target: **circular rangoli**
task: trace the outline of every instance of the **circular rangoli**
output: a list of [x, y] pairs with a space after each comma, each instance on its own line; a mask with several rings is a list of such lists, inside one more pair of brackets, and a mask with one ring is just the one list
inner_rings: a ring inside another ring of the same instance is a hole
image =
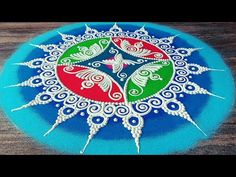
[[1, 74], [1, 95], [0, 99], [1, 105], [8, 118], [22, 131], [36, 140], [52, 148], [62, 152], [73, 154], [167, 154], [185, 151], [197, 144], [197, 142], [212, 135], [227, 116], [230, 111], [234, 101], [234, 83], [230, 71], [219, 54], [206, 44], [192, 36], [165, 26], [147, 23], [79, 23], [59, 28], [39, 36], [21, 46], [7, 61]]

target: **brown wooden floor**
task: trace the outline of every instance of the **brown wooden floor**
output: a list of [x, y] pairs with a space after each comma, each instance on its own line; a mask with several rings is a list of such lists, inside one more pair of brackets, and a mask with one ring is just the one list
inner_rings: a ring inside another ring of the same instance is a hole
[[[231, 68], [234, 73], [234, 78], [236, 78], [236, 28], [236, 22], [216, 23], [203, 22], [201, 23], [197, 22], [191, 23], [176, 22], [174, 23], [160, 23], [189, 33], [201, 39], [212, 46], [221, 53], [226, 62]], [[18, 46], [20, 44], [44, 32], [68, 23], [0, 23], [0, 71], [5, 60]], [[59, 153], [42, 146], [35, 142], [30, 138], [23, 134], [7, 121], [2, 112], [0, 112], [0, 154], [15, 154], [19, 155], [22, 154], [59, 154]], [[185, 153], [186, 154], [236, 154], [236, 109], [234, 109], [231, 116], [229, 118], [220, 128], [216, 134], [211, 138], [202, 142], [196, 147]]]

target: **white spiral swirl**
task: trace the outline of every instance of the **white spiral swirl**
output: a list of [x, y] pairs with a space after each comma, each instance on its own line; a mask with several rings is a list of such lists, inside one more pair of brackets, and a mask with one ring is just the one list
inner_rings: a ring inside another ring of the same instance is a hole
[[137, 114], [138, 112], [142, 117], [142, 115], [146, 115], [147, 113], [151, 111], [152, 108], [151, 107], [148, 103], [144, 102], [140, 102], [135, 105], [135, 109], [137, 110]]
[[80, 110], [85, 109], [91, 104], [87, 101], [85, 100], [81, 100], [76, 103], [76, 108]]
[[56, 56], [49, 56], [44, 59], [48, 62], [53, 62], [57, 60], [59, 58]]
[[158, 46], [162, 49], [165, 49], [170, 48], [170, 45], [166, 44], [162, 44]]
[[137, 59], [137, 62], [135, 63], [140, 64], [144, 62], [144, 60], [142, 59]]
[[176, 75], [177, 74], [181, 76], [187, 76], [189, 74], [187, 70], [180, 69], [176, 71]]
[[161, 92], [160, 95], [165, 98], [167, 99], [171, 99], [176, 97], [175, 93], [169, 90], [165, 90]]
[[128, 52], [137, 52], [138, 50], [138, 48], [133, 46], [127, 46], [126, 49]]
[[45, 64], [41, 65], [41, 69], [44, 70], [52, 70], [54, 67], [54, 65], [50, 63], [43, 63]]
[[105, 36], [110, 37], [114, 36], [115, 34], [112, 32], [108, 31], [104, 33]]
[[117, 75], [118, 77], [123, 79], [126, 78], [127, 78], [127, 74], [123, 72], [119, 73], [121, 72], [117, 73]]
[[128, 93], [129, 95], [134, 96], [138, 96], [142, 94], [143, 93], [143, 89], [140, 87], [139, 86], [140, 90], [140, 91], [137, 89], [130, 89]]
[[111, 49], [110, 48], [109, 53], [113, 54], [118, 53], [118, 50], [113, 48], [112, 46]]
[[123, 37], [127, 36], [127, 32], [120, 32], [115, 34], [117, 35], [115, 36]]
[[87, 109], [88, 114], [92, 115], [90, 114], [96, 114], [100, 113], [100, 112], [102, 108], [103, 107], [99, 104], [94, 104], [90, 105]]
[[83, 51], [85, 55], [89, 56], [90, 57], [94, 55], [94, 51], [93, 51], [89, 49], [85, 51]]
[[185, 61], [181, 60], [176, 60], [175, 62], [175, 66], [179, 67], [183, 67], [187, 65], [187, 63]]
[[65, 100], [68, 96], [69, 95], [67, 91], [64, 91], [60, 92], [54, 95], [53, 97], [54, 101], [61, 101]]
[[58, 50], [55, 50], [49, 53], [51, 54], [49, 55], [54, 56], [58, 56], [62, 54], [62, 52]]
[[82, 37], [87, 40], [89, 39], [93, 39], [94, 36], [91, 34], [84, 34]]
[[71, 95], [69, 96], [65, 99], [64, 104], [69, 105], [75, 104], [79, 99], [78, 97], [74, 95]]
[[141, 40], [145, 40], [146, 41], [150, 40], [150, 36], [148, 35], [143, 35], [138, 38]]
[[163, 57], [163, 54], [157, 52], [157, 53], [154, 54], [154, 57], [157, 59], [159, 59]]
[[161, 64], [165, 66], [167, 66], [171, 63], [167, 60], [166, 61], [162, 61]]
[[109, 97], [113, 100], [120, 100], [122, 97], [122, 93], [118, 92], [115, 92], [111, 94], [109, 90]]
[[169, 48], [165, 50], [167, 52], [165, 53], [171, 54], [175, 53], [175, 50], [170, 48]]
[[177, 84], [172, 84], [169, 86], [169, 90], [174, 91], [172, 92], [178, 93], [182, 92], [182, 88]]
[[157, 97], [154, 97], [150, 99], [149, 98], [148, 103], [149, 105], [154, 108], [161, 108], [163, 104], [163, 103], [162, 99]]
[[92, 75], [91, 80], [91, 81], [96, 82], [101, 82], [104, 78], [104, 76], [96, 74], [97, 75]]
[[44, 71], [41, 73], [40, 74], [41, 77], [44, 78], [51, 78], [55, 76], [55, 72], [51, 70], [48, 70]]
[[127, 33], [128, 38], [129, 37], [136, 38], [137, 36], [137, 34], [133, 33]]
[[174, 60], [182, 60], [184, 58], [180, 55], [173, 55], [170, 57]]
[[180, 75], [176, 76], [175, 75], [175, 80], [180, 83], [184, 83], [188, 82], [188, 78], [183, 76], [178, 76]]
[[62, 88], [60, 85], [54, 85], [50, 87], [46, 90], [49, 92], [53, 92], [52, 93], [60, 91]]
[[68, 48], [73, 45], [74, 45], [74, 42], [70, 41], [68, 41], [64, 42], [64, 45], [65, 43], [64, 48]]
[[138, 72], [139, 75], [148, 77], [148, 76], [152, 73], [148, 70], [143, 69]]
[[100, 37], [103, 37], [105, 35], [103, 33], [99, 32], [93, 35], [98, 38]]
[[150, 42], [153, 44], [155, 44], [160, 43], [159, 39], [153, 38], [149, 40], [151, 41]]
[[122, 118], [129, 115], [131, 112], [130, 108], [124, 105], [120, 105], [118, 106], [117, 106], [116, 110], [116, 114], [118, 117], [122, 117]]
[[67, 65], [67, 66], [63, 68], [63, 71], [70, 74], [76, 74], [77, 72], [78, 71], [73, 72], [74, 68], [74, 66], [72, 65]]
[[66, 64], [71, 63], [71, 59], [68, 57], [64, 58], [59, 61], [63, 64]]
[[101, 39], [100, 41], [99, 39], [99, 44], [108, 44], [110, 42], [106, 39]]
[[86, 80], [81, 83], [82, 88], [92, 88], [94, 86], [94, 82], [90, 81], [86, 81]]
[[116, 108], [114, 107], [116, 106], [112, 105], [106, 104], [108, 105], [105, 105], [103, 109], [103, 113], [108, 117], [110, 117], [114, 115], [115, 113]]
[[54, 79], [48, 79], [44, 81], [44, 85], [47, 86], [49, 86], [54, 85], [58, 83], [57, 79], [53, 78]]
[[96, 61], [90, 64], [94, 67], [100, 67], [101, 66], [101, 62], [100, 61]]
[[160, 75], [156, 74], [151, 73], [153, 74], [150, 75], [150, 79], [155, 81], [156, 80], [160, 80], [161, 79]]

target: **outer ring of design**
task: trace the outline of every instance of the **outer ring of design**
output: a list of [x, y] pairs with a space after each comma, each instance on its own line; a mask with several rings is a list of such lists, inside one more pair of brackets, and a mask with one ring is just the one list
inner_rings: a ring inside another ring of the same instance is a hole
[[[11, 112], [11, 109], [16, 106], [25, 104], [23, 96], [19, 96], [20, 88], [14, 88], [10, 91], [4, 88], [7, 85], [18, 83], [17, 75], [18, 67], [12, 67], [12, 63], [16, 62], [20, 62], [20, 59], [26, 57], [35, 47], [28, 45], [32, 43], [39, 44], [44, 42], [58, 34], [57, 31], [65, 33], [76, 28], [83, 28], [85, 23], [75, 23], [77, 24], [67, 25], [48, 32], [38, 36], [20, 46], [18, 50], [11, 56], [7, 60], [0, 75], [0, 105], [8, 118], [12, 123], [25, 133], [39, 142], [48, 146], [61, 152], [73, 154], [79, 154], [80, 150], [87, 138], [87, 136], [75, 135], [58, 128], [53, 131], [55, 132], [46, 138], [42, 135], [52, 126], [40, 118], [40, 116], [31, 109], [25, 109], [18, 112]], [[222, 58], [215, 50], [200, 40], [190, 35], [180, 31], [161, 25], [139, 22], [141, 23], [118, 23], [118, 25], [132, 25], [138, 28], [144, 26], [148, 30], [149, 28], [162, 30], [172, 35], [180, 34], [182, 39], [186, 41], [194, 47], [198, 48], [201, 47], [205, 49], [198, 52], [206, 59], [205, 61], [210, 68], [220, 68], [225, 70], [224, 74], [220, 73], [211, 72], [210, 75], [213, 83], [211, 91], [227, 98], [223, 101], [212, 97], [209, 98], [208, 103], [196, 119], [196, 123], [200, 125], [207, 135], [212, 135], [220, 125], [229, 115], [235, 101], [235, 84], [230, 69], [227, 67]], [[162, 136], [153, 138], [141, 138], [139, 142], [143, 145], [140, 150], [140, 154], [169, 154], [171, 153], [185, 151], [197, 144], [201, 140], [206, 139], [193, 125], [189, 124], [179, 128], [175, 131]], [[91, 143], [87, 150], [86, 149], [87, 154], [137, 154], [134, 144], [133, 139], [127, 140], [113, 140], [107, 141], [95, 138]], [[86, 23], [89, 25], [108, 25], [112, 26], [114, 23]], [[13, 97], [15, 98], [14, 103], [11, 102]], [[220, 110], [217, 105], [222, 105]], [[210, 122], [206, 117], [211, 118]], [[212, 64], [211, 60], [215, 60]], [[117, 144], [119, 144], [119, 148], [117, 148]]]

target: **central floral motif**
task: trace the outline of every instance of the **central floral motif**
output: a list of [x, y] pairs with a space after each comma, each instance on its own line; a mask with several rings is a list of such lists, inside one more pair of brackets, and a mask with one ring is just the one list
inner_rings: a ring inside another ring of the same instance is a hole
[[137, 101], [149, 96], [155, 94], [166, 86], [170, 81], [173, 75], [173, 65], [166, 53], [157, 47], [141, 40], [129, 38], [118, 38], [120, 37], [110, 38], [98, 38], [85, 41], [74, 45], [64, 52], [58, 61], [57, 72], [59, 78], [63, 85], [65, 85], [68, 89], [82, 97], [93, 101], [115, 103], [121, 103]]

